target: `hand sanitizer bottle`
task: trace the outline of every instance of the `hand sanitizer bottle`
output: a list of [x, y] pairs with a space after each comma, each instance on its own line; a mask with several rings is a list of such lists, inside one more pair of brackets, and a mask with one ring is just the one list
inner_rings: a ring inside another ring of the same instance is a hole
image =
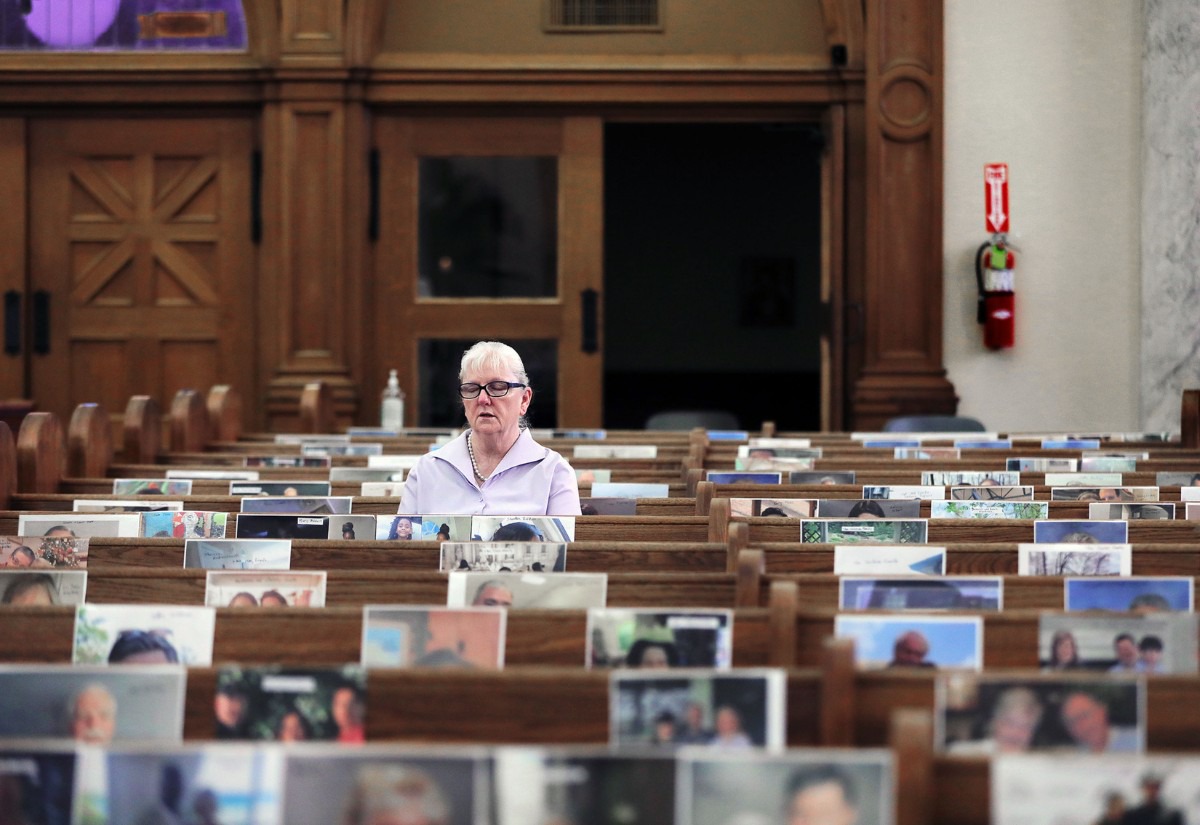
[[391, 369], [389, 375], [386, 386], [382, 394], [381, 409], [381, 429], [400, 431], [403, 427], [404, 415], [404, 394], [399, 385], [397, 370]]

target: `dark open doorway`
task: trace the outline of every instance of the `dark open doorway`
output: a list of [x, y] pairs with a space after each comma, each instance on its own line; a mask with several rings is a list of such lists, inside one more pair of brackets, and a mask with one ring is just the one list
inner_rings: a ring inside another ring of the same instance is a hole
[[605, 427], [639, 429], [653, 412], [672, 409], [718, 409], [734, 412], [742, 428], [757, 429], [765, 419], [786, 430], [820, 430], [820, 130], [808, 124], [723, 123], [611, 123], [605, 129]]

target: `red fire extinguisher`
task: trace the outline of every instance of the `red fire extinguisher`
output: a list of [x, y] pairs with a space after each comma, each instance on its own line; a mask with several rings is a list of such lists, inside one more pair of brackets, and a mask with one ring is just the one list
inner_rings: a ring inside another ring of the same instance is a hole
[[980, 246], [976, 255], [976, 276], [978, 291], [977, 321], [984, 326], [984, 342], [987, 347], [994, 350], [1013, 347], [1014, 343], [1014, 277], [1015, 257], [1003, 234], [997, 234]]

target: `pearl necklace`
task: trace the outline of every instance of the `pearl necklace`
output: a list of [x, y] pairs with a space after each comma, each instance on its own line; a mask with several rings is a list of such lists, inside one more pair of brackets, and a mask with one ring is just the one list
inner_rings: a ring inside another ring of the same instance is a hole
[[480, 471], [472, 446], [470, 434], [466, 435], [466, 445], [471, 465], [475, 476], [481, 484], [486, 482], [487, 478]]

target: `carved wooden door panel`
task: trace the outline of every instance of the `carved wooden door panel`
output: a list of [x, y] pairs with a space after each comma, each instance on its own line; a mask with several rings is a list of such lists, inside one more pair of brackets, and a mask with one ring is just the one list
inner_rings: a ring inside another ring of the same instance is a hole
[[250, 158], [253, 146], [253, 123], [233, 118], [161, 119], [47, 119], [30, 124], [30, 289], [33, 348], [30, 373], [31, 394], [41, 409], [68, 415], [75, 404], [94, 400], [119, 415], [131, 394], [154, 395], [165, 410], [178, 388], [206, 390], [215, 383], [232, 383], [248, 400], [255, 398], [254, 364], [255, 258], [250, 235]]

